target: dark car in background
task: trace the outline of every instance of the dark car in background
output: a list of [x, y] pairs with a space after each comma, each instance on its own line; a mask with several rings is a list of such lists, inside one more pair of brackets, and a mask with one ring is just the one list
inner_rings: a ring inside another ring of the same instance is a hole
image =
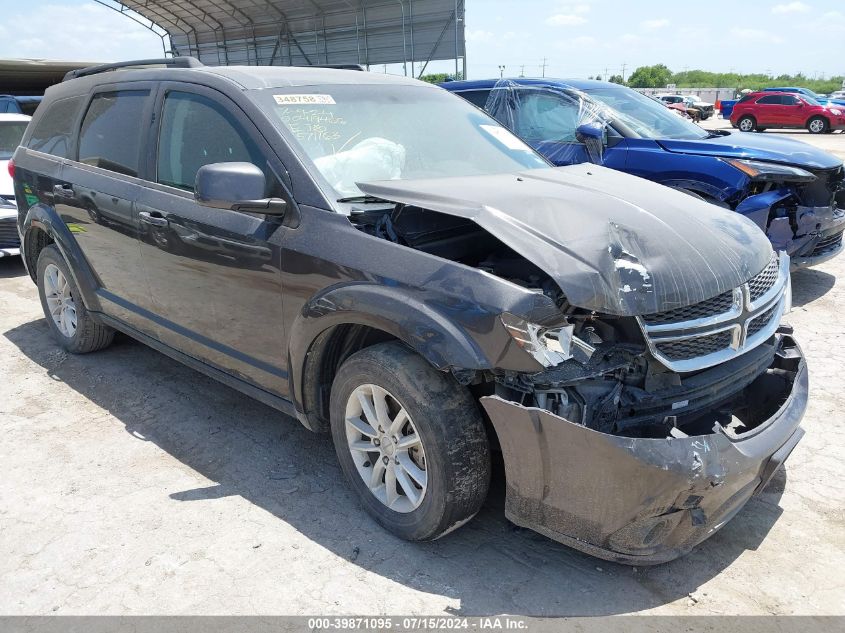
[[706, 130], [677, 116], [649, 97], [618, 84], [583, 80], [517, 79], [446, 82], [442, 87], [485, 109], [557, 166], [590, 161], [679, 189], [752, 219], [768, 235], [775, 248], [791, 254], [793, 267], [813, 266], [835, 256], [843, 250], [842, 238], [845, 227], [845, 174], [842, 160], [798, 140]]
[[787, 129], [791, 128], [806, 129], [813, 134], [829, 133], [838, 130], [845, 130], [845, 107], [833, 105], [822, 105], [811, 97], [801, 94], [780, 93], [769, 91], [762, 91], [745, 95], [734, 106], [730, 116], [731, 125], [743, 132], [761, 132], [768, 128]]
[[409, 540], [437, 539], [471, 519], [487, 496], [492, 449], [502, 452], [508, 487], [506, 513], [513, 521], [592, 554], [635, 564], [659, 563], [681, 555], [718, 530], [764, 487], [803, 435], [799, 426], [807, 401], [807, 369], [801, 350], [780, 318], [789, 305], [789, 256], [775, 252], [757, 225], [740, 215], [631, 175], [591, 165], [556, 168], [483, 111], [427, 83], [381, 74], [309, 68], [205, 67], [189, 57], [160, 62], [177, 68], [91, 68], [50, 89], [13, 159], [24, 257], [54, 338], [66, 351], [80, 353], [103, 349], [119, 330], [331, 436], [344, 475], [367, 511], [390, 532]]

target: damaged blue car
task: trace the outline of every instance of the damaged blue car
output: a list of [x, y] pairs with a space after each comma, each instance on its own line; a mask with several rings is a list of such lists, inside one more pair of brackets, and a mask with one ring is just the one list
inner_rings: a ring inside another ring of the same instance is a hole
[[537, 79], [516, 79], [447, 82], [442, 87], [469, 100], [494, 116], [556, 165], [569, 165], [589, 161], [655, 181], [746, 215], [766, 232], [775, 249], [790, 254], [793, 269], [816, 265], [842, 252], [845, 226], [845, 173], [842, 160], [802, 142], [783, 138], [705, 130], [638, 92], [620, 85], [597, 81]]

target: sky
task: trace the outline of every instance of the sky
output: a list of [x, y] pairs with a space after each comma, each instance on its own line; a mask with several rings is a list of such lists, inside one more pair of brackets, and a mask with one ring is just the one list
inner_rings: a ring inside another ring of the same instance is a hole
[[[636, 66], [665, 62], [674, 71], [697, 68], [719, 72], [804, 73], [811, 77], [845, 74], [845, 1], [836, 0], [703, 0], [699, 2], [612, 0], [466, 0], [466, 23], [468, 77], [477, 78], [499, 76], [499, 65], [505, 65], [505, 76], [539, 76], [544, 58], [546, 76], [579, 77], [622, 73], [624, 63], [627, 77]], [[160, 57], [163, 51], [160, 38], [130, 19], [89, 0], [29, 0], [22, 2], [4, 0], [0, 25], [0, 58], [14, 57], [98, 61]], [[427, 72], [454, 71], [454, 62], [430, 63]], [[402, 73], [402, 66], [390, 66], [387, 71]]]

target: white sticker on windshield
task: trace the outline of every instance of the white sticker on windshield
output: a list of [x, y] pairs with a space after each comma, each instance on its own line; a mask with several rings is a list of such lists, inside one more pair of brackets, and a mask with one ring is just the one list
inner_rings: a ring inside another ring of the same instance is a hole
[[530, 149], [517, 137], [503, 127], [491, 125], [480, 125], [481, 128], [509, 149], [516, 150], [530, 151]]
[[321, 94], [287, 94], [283, 95], [273, 95], [274, 99], [278, 105], [336, 105], [335, 101], [331, 95]]

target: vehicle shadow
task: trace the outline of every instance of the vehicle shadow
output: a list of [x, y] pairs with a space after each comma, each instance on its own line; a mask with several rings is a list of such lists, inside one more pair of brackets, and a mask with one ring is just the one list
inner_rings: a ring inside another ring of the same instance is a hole
[[792, 298], [793, 306], [797, 307], [801, 307], [822, 297], [833, 288], [836, 282], [835, 276], [821, 270], [812, 268], [806, 268], [792, 272]]
[[27, 274], [26, 269], [20, 257], [14, 256], [16, 257], [0, 257], [0, 279], [14, 278], [23, 276]]
[[329, 437], [312, 434], [295, 421], [148, 348], [121, 336], [109, 350], [87, 356], [57, 355], [44, 318], [12, 328], [3, 335], [55, 380], [60, 380], [119, 420], [135, 441], [150, 441], [216, 485], [169, 494], [175, 504], [238, 495], [278, 517], [318, 544], [354, 564], [421, 592], [442, 595], [460, 602], [454, 614], [607, 615], [653, 608], [685, 597], [715, 576], [745, 551], [757, 548], [781, 513], [778, 503], [786, 481], [783, 472], [731, 522], [687, 557], [660, 566], [633, 568], [592, 558], [508, 522], [503, 516], [504, 488], [502, 468], [497, 468], [490, 496], [480, 514], [467, 525], [437, 541], [423, 544], [406, 543], [388, 534], [368, 517], [344, 483]]

